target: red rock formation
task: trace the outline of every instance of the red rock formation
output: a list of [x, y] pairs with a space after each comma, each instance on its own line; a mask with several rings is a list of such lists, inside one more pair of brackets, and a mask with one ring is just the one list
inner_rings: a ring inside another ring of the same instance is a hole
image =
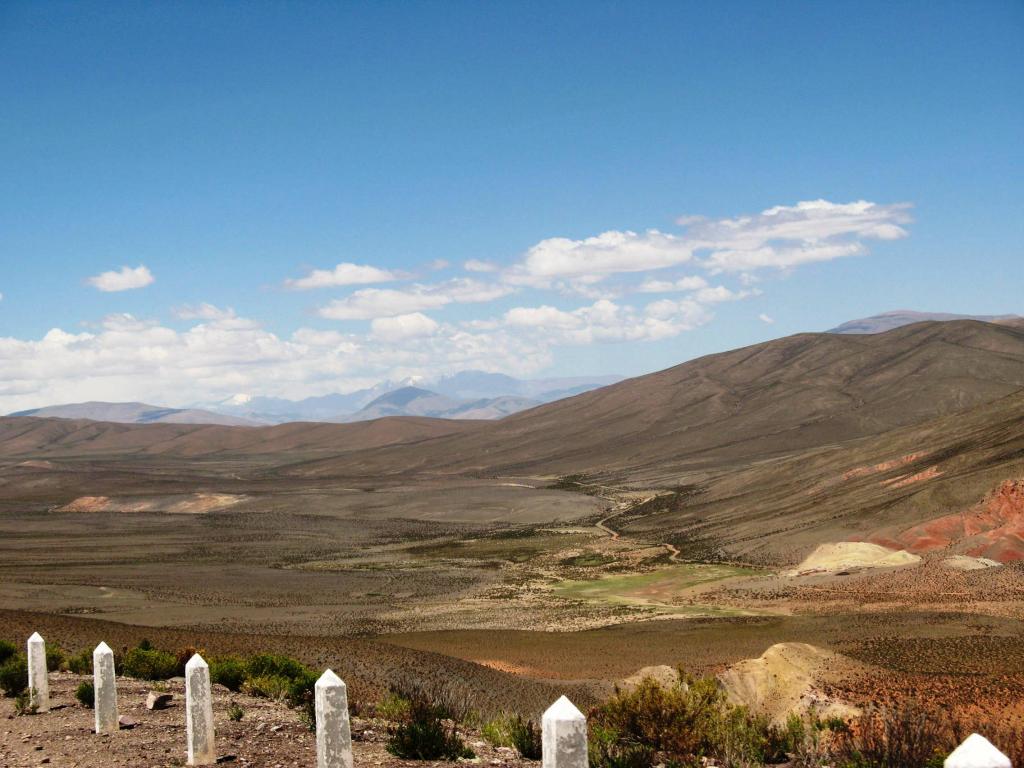
[[882, 534], [870, 537], [870, 541], [887, 546], [897, 545], [913, 552], [927, 552], [951, 547], [957, 551], [969, 555], [986, 557], [1002, 562], [1024, 560], [1024, 479], [1005, 481], [971, 509], [937, 518], [913, 527], [893, 537]]

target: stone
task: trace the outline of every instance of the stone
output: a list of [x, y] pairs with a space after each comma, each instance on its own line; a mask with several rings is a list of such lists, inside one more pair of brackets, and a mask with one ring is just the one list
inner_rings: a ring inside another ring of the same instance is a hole
[[149, 691], [145, 705], [148, 710], [165, 710], [173, 699], [173, 694], [164, 692], [154, 691]]
[[105, 642], [101, 642], [94, 650], [93, 656], [95, 733], [100, 734], [116, 732], [119, 728], [119, 723], [114, 656], [113, 652]]
[[316, 728], [317, 762], [318, 768], [353, 768], [353, 757], [346, 685], [332, 670], [327, 669], [314, 685]]
[[126, 715], [121, 715], [118, 719], [118, 725], [120, 729], [128, 730], [133, 729], [137, 725], [136, 721], [132, 718]]
[[542, 720], [542, 768], [588, 768], [587, 724], [585, 716], [563, 694], [544, 714]]
[[976, 733], [971, 735], [944, 760], [944, 768], [1011, 768], [1011, 761], [985, 738]]
[[30, 693], [30, 702], [35, 708], [37, 712], [46, 712], [50, 710], [48, 672], [46, 664], [45, 641], [36, 631], [28, 640], [27, 645], [28, 675], [28, 681]]
[[216, 760], [215, 738], [210, 677], [208, 665], [199, 654], [194, 654], [185, 668], [186, 705], [187, 765], [207, 765], [214, 764]]

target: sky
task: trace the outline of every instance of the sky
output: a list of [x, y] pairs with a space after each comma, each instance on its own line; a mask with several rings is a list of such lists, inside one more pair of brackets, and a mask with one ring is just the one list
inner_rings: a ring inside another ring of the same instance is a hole
[[183, 406], [248, 394], [297, 398], [473, 369], [530, 377], [646, 373], [704, 355], [894, 309], [984, 314], [1024, 313], [1024, 2], [602, 2], [64, 3], [7, 1], [0, 15], [0, 412], [92, 399]]

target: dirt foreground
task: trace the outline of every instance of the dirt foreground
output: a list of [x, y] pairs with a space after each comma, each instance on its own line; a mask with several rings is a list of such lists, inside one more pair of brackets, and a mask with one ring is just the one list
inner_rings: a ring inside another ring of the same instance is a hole
[[[0, 699], [0, 765], [4, 768], [26, 768], [47, 765], [57, 768], [130, 768], [186, 765], [184, 681], [178, 677], [159, 686], [174, 696], [168, 709], [151, 711], [144, 706], [150, 686], [144, 682], [122, 677], [117, 678], [120, 713], [135, 723], [116, 734], [98, 736], [93, 733], [94, 712], [78, 703], [73, 694], [79, 683], [90, 678], [68, 673], [50, 673], [52, 711], [16, 717], [12, 699]], [[218, 764], [280, 768], [316, 765], [315, 735], [300, 721], [298, 713], [280, 703], [231, 692], [218, 685], [213, 685]], [[398, 760], [386, 751], [387, 723], [378, 719], [352, 718], [354, 760], [356, 765], [422, 767], [447, 764]], [[478, 757], [467, 762], [498, 766], [524, 766], [534, 764], [519, 757], [513, 749], [491, 747], [471, 731], [463, 736]], [[227, 714], [232, 701], [243, 709], [242, 721], [232, 722]]]

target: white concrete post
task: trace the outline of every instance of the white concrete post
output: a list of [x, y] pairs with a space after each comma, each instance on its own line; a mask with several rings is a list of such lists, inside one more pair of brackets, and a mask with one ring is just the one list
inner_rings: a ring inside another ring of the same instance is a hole
[[353, 768], [353, 760], [346, 684], [329, 668], [315, 683], [315, 700], [317, 763], [318, 768]]
[[542, 720], [542, 768], [588, 768], [588, 747], [586, 718], [571, 702], [567, 697], [561, 696], [544, 714]]
[[117, 732], [119, 728], [119, 721], [115, 672], [114, 656], [113, 652], [105, 642], [101, 642], [94, 650], [93, 656], [95, 733], [100, 734]]
[[186, 724], [188, 748], [188, 765], [210, 765], [216, 762], [215, 736], [212, 703], [212, 692], [208, 665], [199, 654], [194, 654], [185, 667], [186, 693]]
[[45, 643], [42, 637], [36, 632], [28, 639], [27, 646], [28, 674], [28, 682], [30, 694], [30, 702], [38, 712], [45, 712], [50, 710], [48, 676], [45, 648]]
[[985, 738], [976, 733], [971, 735], [944, 760], [944, 768], [1011, 768], [1011, 761]]

